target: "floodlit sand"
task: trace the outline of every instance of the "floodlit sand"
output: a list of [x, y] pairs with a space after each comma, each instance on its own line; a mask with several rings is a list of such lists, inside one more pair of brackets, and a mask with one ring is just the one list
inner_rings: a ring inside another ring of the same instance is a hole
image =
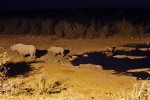
[[[17, 62], [15, 63], [24, 61], [27, 62], [32, 70], [23, 70], [21, 74], [19, 72], [15, 74], [6, 81], [11, 82], [18, 83], [24, 82], [24, 87], [30, 87], [38, 91], [37, 83], [38, 84], [42, 76], [46, 81], [46, 87], [48, 84], [52, 84], [56, 81], [61, 82], [61, 86], [66, 88], [59, 93], [55, 93], [50, 95], [41, 95], [37, 94], [29, 95], [6, 96], [0, 96], [4, 99], [12, 100], [16, 100], [16, 98], [20, 98], [19, 100], [27, 99], [32, 100], [90, 100], [94, 99], [95, 100], [109, 100], [120, 99], [123, 94], [129, 95], [133, 89], [133, 83], [140, 83], [144, 81], [150, 75], [146, 72], [150, 65], [150, 62], [147, 61], [148, 57], [146, 58], [135, 58], [136, 54], [141, 54], [137, 56], [148, 56], [150, 51], [142, 51], [139, 53], [134, 53], [127, 48], [134, 48], [134, 46], [139, 47], [150, 48], [150, 38], [139, 38], [141, 39], [131, 38], [115, 37], [103, 39], [91, 39], [93, 40], [85, 39], [71, 39], [73, 40], [65, 39], [57, 39], [56, 37], [42, 36], [0, 36], [0, 46], [8, 49], [8, 55], [13, 57], [12, 61]], [[29, 56], [25, 58], [23, 60], [20, 55], [15, 52], [9, 50], [8, 48], [15, 43], [20, 43], [31, 44], [35, 45], [41, 54], [35, 61], [31, 60]], [[46, 50], [51, 46], [60, 46], [70, 51], [64, 58], [60, 55], [54, 57], [53, 53], [46, 53]], [[119, 58], [115, 57], [107, 57], [103, 52], [109, 47], [114, 47], [112, 46], [119, 47], [115, 49], [121, 52], [115, 52], [121, 55], [127, 54], [131, 56], [133, 55], [132, 59], [128, 58], [127, 56]], [[127, 70], [142, 69], [147, 68], [145, 72], [141, 73], [140, 70], [130, 72]], [[19, 65], [18, 67], [25, 69], [26, 66]]]

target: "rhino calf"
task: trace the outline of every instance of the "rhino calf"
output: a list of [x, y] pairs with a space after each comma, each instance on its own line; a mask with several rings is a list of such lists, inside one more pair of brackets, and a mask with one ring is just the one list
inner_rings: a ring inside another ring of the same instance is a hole
[[61, 47], [51, 46], [53, 47], [48, 48], [47, 52], [48, 50], [48, 52], [51, 51], [54, 55], [55, 53], [55, 56], [59, 54], [62, 54], [60, 55], [64, 56], [64, 49]]

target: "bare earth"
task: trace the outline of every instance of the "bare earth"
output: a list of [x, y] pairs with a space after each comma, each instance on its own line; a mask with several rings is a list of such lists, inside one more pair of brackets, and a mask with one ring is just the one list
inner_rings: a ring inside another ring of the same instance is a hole
[[[22, 82], [24, 87], [30, 87], [36, 90], [41, 78], [44, 78], [46, 81], [46, 87], [48, 84], [52, 84], [57, 81], [61, 82], [61, 87], [63, 88], [60, 93], [55, 93], [48, 95], [29, 94], [25, 94], [13, 96], [0, 96], [1, 98], [11, 100], [17, 100], [16, 98], [20, 98], [18, 100], [26, 99], [31, 100], [93, 100], [91, 99], [98, 100], [114, 100], [117, 98], [121, 99], [121, 96], [125, 95], [129, 95], [133, 89], [133, 84], [142, 82], [147, 79], [150, 75], [150, 50], [149, 52], [150, 44], [150, 38], [131, 38], [115, 37], [103, 39], [90, 39], [92, 40], [84, 39], [71, 39], [73, 40], [65, 39], [57, 39], [56, 37], [42, 36], [0, 36], [0, 47], [4, 47], [4, 48], [8, 49], [8, 55], [13, 57], [13, 61], [17, 63], [25, 61], [29, 65], [18, 64], [17, 68], [16, 68], [11, 76], [7, 81], [10, 82], [18, 83], [18, 84]], [[29, 56], [24, 59], [16, 52], [9, 50], [9, 47], [16, 43], [33, 44], [39, 51], [38, 58], [35, 60], [31, 60]], [[64, 58], [60, 55], [55, 57], [51, 52], [47, 53], [46, 50], [51, 46], [60, 46], [67, 50], [71, 50]], [[116, 47], [115, 55], [110, 57], [106, 56], [103, 51], [107, 51], [107, 47], [115, 47]]]

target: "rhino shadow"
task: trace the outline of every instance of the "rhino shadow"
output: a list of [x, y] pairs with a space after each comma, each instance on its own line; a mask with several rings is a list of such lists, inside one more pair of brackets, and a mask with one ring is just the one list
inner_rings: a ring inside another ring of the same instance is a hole
[[35, 56], [36, 54], [36, 58], [39, 58], [47, 54], [49, 52], [46, 50], [38, 50], [37, 48], [36, 52]]

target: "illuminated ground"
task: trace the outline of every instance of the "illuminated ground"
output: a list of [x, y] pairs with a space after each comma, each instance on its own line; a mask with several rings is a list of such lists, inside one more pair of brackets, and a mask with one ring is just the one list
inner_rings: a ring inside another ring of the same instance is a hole
[[[111, 100], [115, 98], [121, 98], [121, 92], [127, 94], [131, 92], [133, 88], [133, 83], [139, 83], [146, 79], [149, 75], [150, 76], [148, 72], [150, 64], [149, 60], [150, 52], [148, 48], [150, 48], [150, 38], [129, 38], [117, 37], [102, 39], [92, 39], [94, 40], [83, 39], [85, 40], [79, 39], [70, 40], [66, 39], [57, 39], [56, 37], [40, 36], [0, 36], [0, 46], [8, 49], [12, 45], [16, 43], [20, 43], [31, 44], [35, 45], [38, 50], [38, 58], [34, 61], [27, 57], [23, 59], [15, 52], [8, 50], [8, 54], [14, 57], [13, 60], [15, 62], [20, 62], [24, 61], [28, 63], [28, 66], [24, 66], [21, 63], [18, 67], [22, 68], [16, 68], [16, 73], [12, 74], [8, 81], [24, 82], [24, 86], [31, 87], [35, 89], [37, 88], [36, 84], [37, 85], [41, 77], [45, 77], [43, 78], [46, 79], [46, 84], [50, 84], [56, 81], [61, 82], [62, 87], [65, 87], [65, 90], [63, 90], [59, 93], [55, 93], [47, 96], [40, 95], [36, 96], [31, 96], [30, 99], [42, 100], [38, 97], [43, 97], [43, 100], [55, 99], [58, 100], [88, 100], [92, 99], [99, 100]], [[46, 49], [51, 46], [60, 46], [67, 50], [71, 51], [64, 57], [59, 55], [55, 57], [52, 53], [46, 53]], [[113, 46], [117, 47], [115, 53], [115, 57], [108, 57], [101, 51], [106, 51], [107, 47], [111, 47]], [[32, 70], [23, 70], [21, 74], [18, 69], [27, 69], [23, 67], [28, 67]], [[119, 59], [117, 55], [121, 56]]]

